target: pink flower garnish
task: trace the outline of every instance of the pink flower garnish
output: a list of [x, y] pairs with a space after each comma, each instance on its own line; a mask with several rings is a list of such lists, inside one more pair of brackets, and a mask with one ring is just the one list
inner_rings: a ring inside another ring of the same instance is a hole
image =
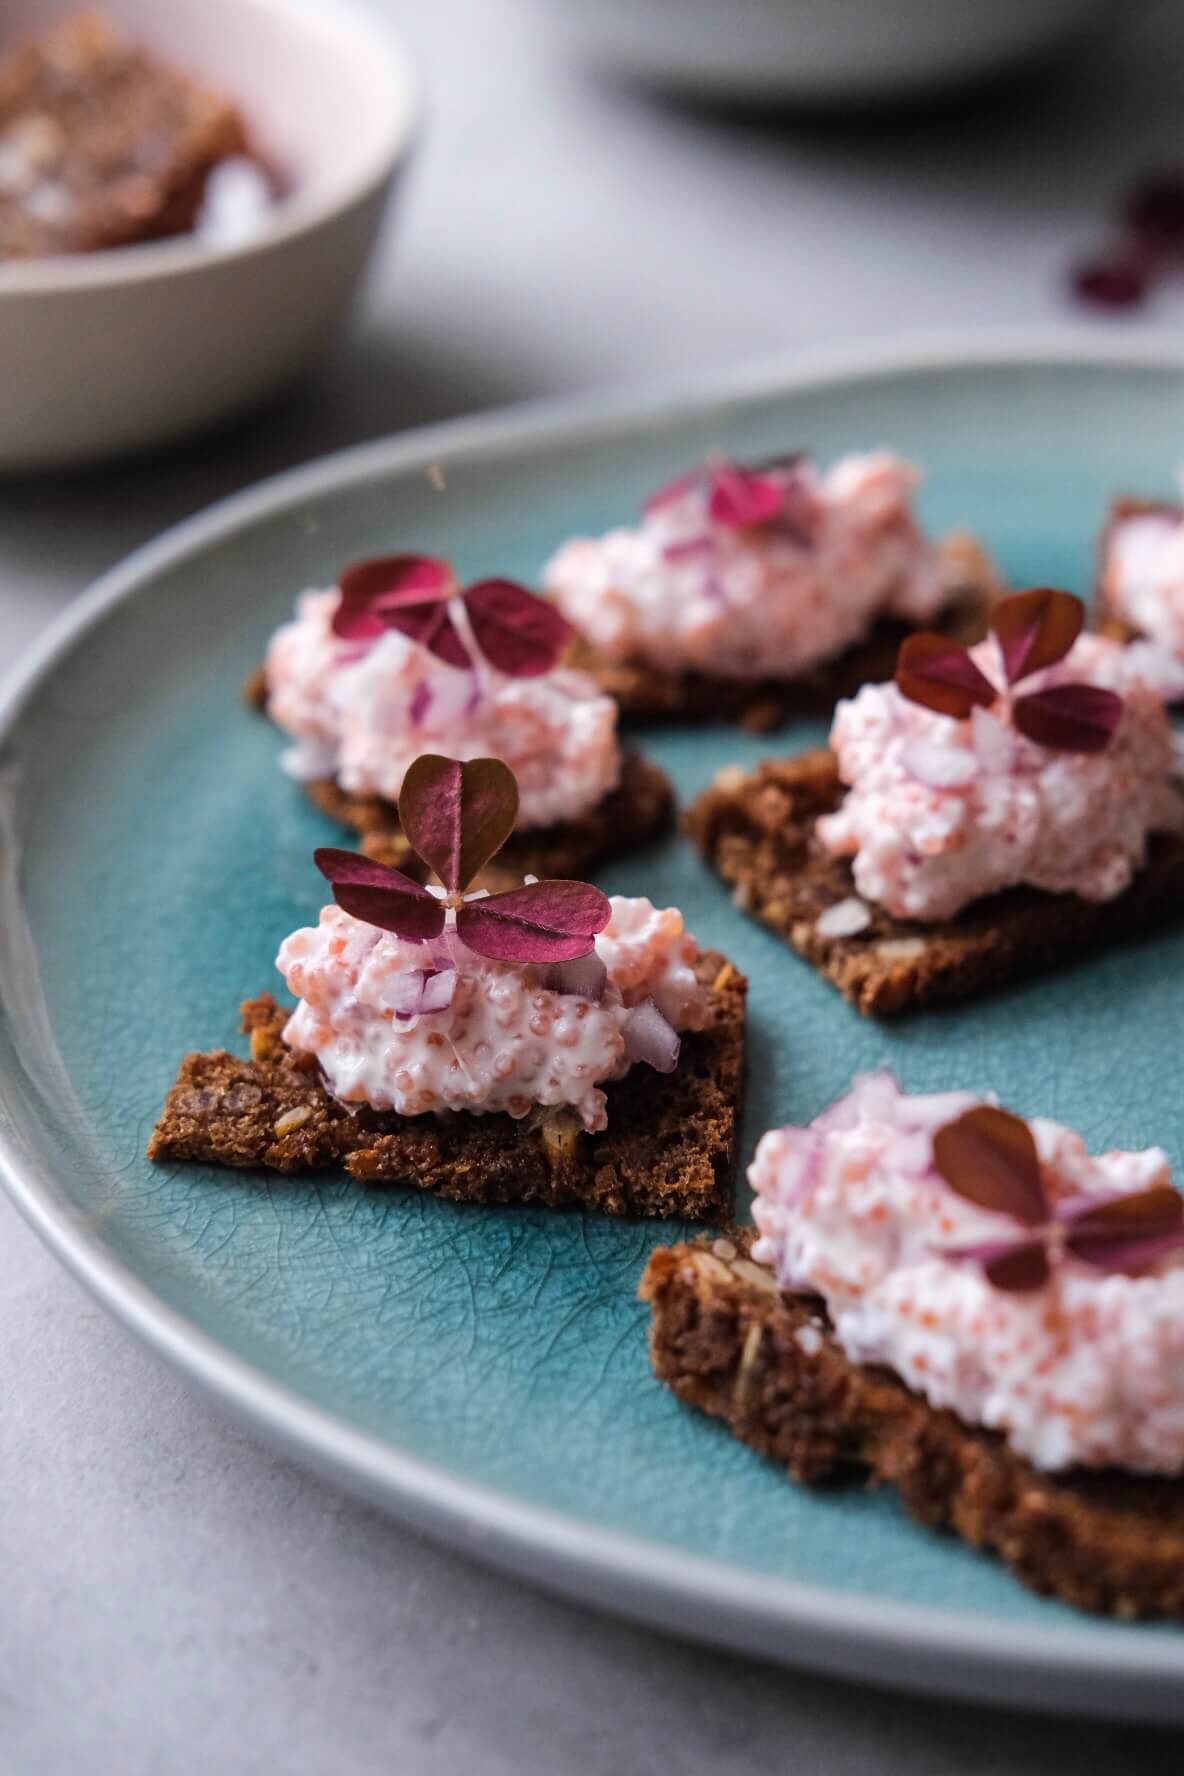
[[[1009, 692], [1019, 681], [1065, 658], [1079, 635], [1085, 618], [1081, 601], [1067, 593], [1048, 588], [1035, 588], [998, 601], [991, 616], [991, 628], [998, 642]], [[975, 709], [991, 709], [1003, 695], [982, 672], [964, 646], [934, 633], [920, 633], [906, 638], [900, 649], [894, 681], [905, 698], [957, 720], [969, 718]], [[1103, 750], [1118, 725], [1123, 709], [1123, 699], [1113, 691], [1081, 683], [1044, 688], [1012, 699], [1009, 712], [1015, 729], [1036, 743], [1052, 749], [1086, 753]]]
[[341, 574], [338, 603], [331, 622], [332, 632], [346, 640], [372, 642], [387, 629], [395, 629], [429, 649], [448, 664], [462, 668], [471, 665], [469, 653], [451, 618], [448, 604], [456, 588], [448, 563], [423, 556], [404, 555], [372, 558], [352, 565]]
[[[668, 483], [644, 503], [647, 516], [699, 489], [706, 495], [707, 513], [712, 522], [725, 529], [743, 531], [784, 519], [799, 540], [806, 540], [803, 526], [808, 515], [803, 508], [801, 483], [794, 473], [801, 458], [794, 455], [762, 465], [745, 466], [719, 456]], [[693, 539], [685, 544], [672, 544], [666, 552], [671, 560], [698, 550], [711, 539]]]
[[1046, 1193], [1036, 1144], [1028, 1124], [1008, 1111], [980, 1105], [938, 1130], [933, 1138], [933, 1161], [949, 1188], [979, 1207], [1011, 1217], [1025, 1230], [1016, 1237], [943, 1250], [946, 1256], [978, 1262], [991, 1285], [1003, 1291], [1026, 1292], [1042, 1288], [1067, 1257], [1105, 1272], [1135, 1275], [1170, 1253], [1184, 1248], [1184, 1196], [1169, 1185], [1157, 1185], [1132, 1193], [1105, 1198], [1080, 1197], [1053, 1202]]
[[713, 475], [708, 504], [709, 514], [713, 521], [729, 529], [744, 530], [765, 523], [779, 514], [784, 504], [784, 489], [780, 479], [771, 474], [745, 470], [732, 463], [724, 462], [717, 467]]
[[556, 608], [518, 583], [504, 579], [485, 579], [465, 588], [459, 587], [448, 563], [431, 558], [407, 555], [375, 558], [347, 567], [339, 582], [339, 600], [332, 619], [332, 632], [345, 639], [370, 643], [388, 629], [397, 630], [428, 649], [447, 664], [462, 669], [472, 668], [471, 654], [454, 620], [454, 606], [463, 604], [474, 640], [489, 664], [510, 677], [539, 676], [554, 667], [569, 641], [572, 629]]
[[455, 934], [469, 949], [496, 960], [561, 963], [588, 956], [611, 915], [611, 904], [599, 889], [577, 881], [542, 880], [496, 894], [467, 898], [465, 891], [511, 833], [519, 806], [516, 779], [504, 762], [492, 758], [462, 761], [424, 754], [407, 769], [399, 799], [399, 818], [412, 848], [438, 875], [447, 893], [441, 898], [398, 871], [353, 853], [326, 847], [314, 853], [314, 861], [332, 885], [335, 899], [348, 913], [410, 941], [433, 942], [445, 933], [447, 909], [455, 912]]

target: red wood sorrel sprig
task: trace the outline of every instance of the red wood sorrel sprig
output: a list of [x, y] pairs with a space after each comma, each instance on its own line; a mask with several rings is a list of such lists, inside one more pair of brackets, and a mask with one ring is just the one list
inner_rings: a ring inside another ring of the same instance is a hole
[[[990, 626], [1000, 648], [1008, 692], [1028, 676], [1065, 658], [1076, 640], [1085, 621], [1082, 602], [1070, 593], [1039, 587], [1004, 598], [995, 605]], [[1012, 723], [1023, 736], [1047, 748], [1091, 754], [1104, 749], [1120, 721], [1124, 701], [1116, 692], [1099, 687], [1077, 683], [1051, 686], [1009, 699]], [[900, 648], [894, 681], [905, 698], [945, 715], [965, 720], [977, 706], [988, 710], [1004, 695], [982, 672], [965, 647], [949, 638], [931, 632], [909, 636]]]
[[1031, 1130], [1022, 1119], [1002, 1109], [980, 1105], [936, 1131], [933, 1141], [934, 1165], [948, 1186], [976, 1206], [1011, 1217], [1023, 1229], [1013, 1237], [959, 1248], [943, 1248], [944, 1255], [979, 1262], [990, 1284], [1003, 1291], [1026, 1292], [1041, 1289], [1067, 1257], [1106, 1272], [1136, 1275], [1165, 1255], [1184, 1248], [1184, 1196], [1170, 1185], [1156, 1185], [1129, 1194], [1051, 1201], [1045, 1189], [1040, 1160]]
[[707, 513], [712, 522], [728, 530], [742, 531], [779, 521], [803, 538], [813, 506], [811, 493], [800, 472], [801, 456], [792, 456], [758, 465], [743, 465], [719, 456], [665, 485], [647, 500], [644, 510], [648, 515], [698, 489], [706, 493]]
[[313, 853], [316, 866], [332, 884], [335, 902], [350, 914], [410, 941], [431, 942], [444, 934], [447, 910], [454, 910], [458, 937], [474, 952], [496, 960], [551, 964], [582, 958], [593, 950], [595, 934], [606, 927], [612, 912], [607, 896], [591, 885], [572, 880], [542, 880], [496, 894], [466, 898], [466, 889], [512, 833], [518, 808], [518, 788], [512, 771], [500, 760], [489, 758], [461, 762], [430, 753], [417, 758], [406, 772], [397, 805], [403, 831], [414, 851], [439, 877], [446, 893], [441, 898], [401, 872], [345, 850], [324, 847]]
[[555, 607], [517, 583], [499, 578], [482, 580], [461, 588], [447, 562], [413, 554], [371, 558], [348, 567], [339, 578], [339, 599], [330, 624], [335, 635], [351, 641], [371, 642], [391, 628], [424, 646], [448, 665], [467, 670], [473, 663], [468, 643], [455, 622], [455, 606], [463, 605], [471, 637], [486, 660], [499, 671], [511, 677], [535, 677], [549, 671], [559, 660], [572, 634], [571, 627]]

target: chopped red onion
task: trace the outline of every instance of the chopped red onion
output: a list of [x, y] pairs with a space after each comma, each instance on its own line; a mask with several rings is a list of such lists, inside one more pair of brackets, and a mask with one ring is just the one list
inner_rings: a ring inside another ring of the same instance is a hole
[[433, 699], [433, 692], [426, 680], [420, 679], [416, 684], [409, 706], [409, 719], [413, 727], [420, 725], [426, 716]]
[[989, 773], [1002, 774], [1010, 770], [1014, 755], [1014, 743], [1012, 734], [1008, 727], [989, 711], [976, 706], [971, 715], [972, 736], [976, 755], [983, 769]]
[[416, 970], [394, 977], [387, 986], [385, 996], [397, 1019], [404, 1021], [417, 1016], [446, 1010], [452, 1004], [457, 980], [456, 970], [450, 967], [446, 970], [424, 969]]
[[906, 743], [901, 752], [901, 761], [907, 771], [926, 786], [940, 790], [965, 788], [978, 775], [978, 763], [975, 755], [965, 750], [922, 739], [913, 739]]
[[545, 971], [543, 982], [545, 988], [558, 993], [579, 996], [596, 1003], [600, 1003], [607, 980], [607, 967], [594, 949], [585, 955], [576, 959], [552, 964]]
[[622, 1024], [626, 1059], [632, 1063], [643, 1062], [662, 1074], [672, 1072], [677, 1064], [681, 1046], [680, 1038], [651, 996], [629, 1010]]
[[662, 555], [666, 560], [674, 562], [712, 551], [715, 547], [715, 540], [711, 535], [704, 534], [666, 544], [662, 550]]

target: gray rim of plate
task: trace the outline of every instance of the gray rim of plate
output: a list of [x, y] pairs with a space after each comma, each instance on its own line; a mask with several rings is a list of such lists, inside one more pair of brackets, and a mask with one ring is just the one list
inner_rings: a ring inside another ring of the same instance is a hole
[[[1151, 1646], [1072, 1627], [998, 1629], [967, 1612], [935, 1615], [920, 1605], [861, 1601], [820, 1586], [740, 1572], [719, 1561], [663, 1548], [623, 1533], [586, 1527], [556, 1511], [533, 1507], [420, 1460], [322, 1410], [227, 1350], [163, 1302], [58, 1201], [37, 1168], [23, 1164], [12, 1129], [0, 1120], [0, 1181], [41, 1238], [108, 1310], [238, 1416], [311, 1466], [455, 1547], [569, 1596], [701, 1640], [845, 1677], [1011, 1705], [1145, 1719], [1184, 1720], [1184, 1654], [1177, 1639]], [[0, 690], [0, 746], [54, 664], [113, 608], [161, 570], [246, 523], [347, 485], [541, 437], [607, 438], [634, 425], [772, 391], [785, 393], [921, 371], [1025, 365], [1184, 371], [1184, 353], [1162, 343], [1101, 341], [1080, 333], [1054, 330], [971, 336], [951, 334], [816, 352], [650, 387], [629, 395], [561, 397], [478, 414], [345, 449], [223, 499], [136, 550], [104, 575], [51, 625]]]

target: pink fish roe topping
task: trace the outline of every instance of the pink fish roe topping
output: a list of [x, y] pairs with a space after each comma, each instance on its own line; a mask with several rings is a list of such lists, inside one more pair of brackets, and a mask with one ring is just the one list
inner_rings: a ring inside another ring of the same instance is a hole
[[[290, 1046], [316, 1054], [331, 1092], [340, 1099], [411, 1115], [459, 1110], [525, 1117], [537, 1106], [569, 1106], [590, 1131], [606, 1127], [606, 1098], [599, 1086], [628, 1072], [624, 1027], [630, 1009], [650, 997], [673, 1026], [684, 1031], [702, 1029], [707, 1019], [707, 995], [693, 973], [697, 947], [677, 909], [655, 909], [647, 899], [612, 897], [612, 919], [594, 942], [608, 973], [600, 1000], [546, 988], [544, 965], [497, 962], [475, 954], [460, 942], [450, 922], [441, 941], [427, 945], [406, 941], [329, 905], [322, 910], [318, 927], [296, 930], [281, 946], [276, 964], [299, 1001], [284, 1034]], [[400, 1018], [408, 976], [432, 967], [457, 971], [451, 999], [443, 1009]]]
[[[329, 626], [340, 595], [334, 590], [303, 593], [294, 619], [275, 632], [266, 655], [268, 714], [298, 742], [285, 757], [286, 768], [299, 777], [335, 776], [347, 791], [397, 799], [406, 768], [422, 753], [435, 751], [459, 758], [498, 756], [514, 769], [520, 792], [518, 827], [545, 827], [580, 818], [616, 787], [621, 769], [614, 702], [600, 693], [589, 675], [562, 667], [536, 677], [507, 677], [474, 650], [473, 670], [458, 670], [400, 632], [388, 630], [367, 646], [340, 639]], [[462, 610], [455, 618], [460, 629], [467, 621]]]
[[[1150, 832], [1184, 829], [1184, 802], [1173, 782], [1176, 766], [1171, 729], [1162, 700], [1161, 664], [1149, 648], [1125, 647], [1100, 636], [1082, 635], [1059, 663], [1025, 680], [1024, 692], [1072, 681], [1120, 692], [1125, 707], [1106, 748], [1092, 754], [1054, 750], [1018, 733], [1006, 717], [1006, 696], [992, 709], [976, 708], [965, 721], [945, 716], [905, 698], [893, 682], [868, 687], [838, 705], [830, 737], [848, 793], [838, 811], [817, 821], [817, 835], [829, 852], [850, 856], [857, 893], [902, 918], [945, 919], [979, 897], [1019, 883], [1102, 901], [1121, 893], [1144, 860]], [[996, 685], [1005, 683], [996, 642], [990, 638], [971, 651], [971, 656]]]
[[1106, 601], [1111, 608], [1141, 634], [1160, 644], [1184, 662], [1184, 523], [1179, 515], [1167, 511], [1128, 516], [1114, 525], [1102, 569]]
[[[907, 1097], [887, 1072], [857, 1079], [850, 1093], [805, 1128], [783, 1128], [763, 1136], [749, 1172], [759, 1236], [753, 1256], [772, 1267], [783, 1289], [808, 1288], [824, 1297], [840, 1345], [854, 1362], [886, 1364], [935, 1407], [949, 1408], [966, 1422], [996, 1429], [1037, 1466], [1051, 1471], [1077, 1465], [1174, 1474], [1184, 1469], [1184, 1254], [1170, 1255], [1136, 1276], [1104, 1272], [1070, 1258], [1055, 1268], [1046, 1286], [1024, 1293], [993, 1288], [979, 1266], [945, 1255], [945, 1250], [1015, 1237], [1016, 1225], [1008, 1215], [979, 1208], [947, 1186], [933, 1166], [933, 1133], [987, 1097], [965, 1091]], [[1170, 1183], [1169, 1163], [1160, 1148], [1091, 1156], [1078, 1135], [1054, 1121], [1036, 1117], [1031, 1126], [1050, 1200], [1105, 1198]]]
[[835, 655], [864, 636], [882, 613], [923, 621], [933, 617], [948, 597], [936, 552], [920, 532], [910, 506], [919, 473], [886, 451], [844, 457], [824, 474], [804, 459], [782, 474], [793, 483], [783, 516], [747, 526], [721, 522], [718, 498], [713, 518], [711, 481], [690, 476], [651, 504], [638, 528], [612, 530], [600, 539], [577, 538], [562, 546], [544, 570], [544, 584], [569, 620], [609, 659], [643, 656], [664, 668], [693, 670], [733, 677], [792, 677]]

